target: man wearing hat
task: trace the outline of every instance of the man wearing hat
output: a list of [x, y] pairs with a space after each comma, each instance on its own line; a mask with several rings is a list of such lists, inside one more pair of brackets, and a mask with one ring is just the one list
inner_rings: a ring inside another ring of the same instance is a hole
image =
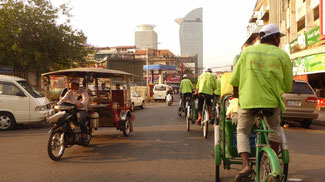
[[202, 115], [202, 111], [203, 107], [204, 99], [206, 99], [206, 102], [208, 106], [209, 118], [210, 119], [213, 117], [212, 112], [212, 106], [211, 99], [213, 99], [213, 95], [214, 91], [218, 88], [217, 80], [215, 76], [211, 74], [213, 73], [212, 72], [211, 68], [207, 67], [205, 71], [205, 73], [201, 74], [199, 78], [196, 86], [196, 90], [195, 95], [199, 94], [198, 99], [199, 99], [198, 106], [198, 115], [197, 124], [201, 124]]
[[250, 175], [253, 171], [250, 167], [248, 157], [250, 152], [249, 136], [254, 123], [255, 115], [252, 114], [252, 109], [257, 108], [271, 108], [273, 112], [273, 115], [267, 117], [269, 129], [275, 132], [268, 135], [272, 149], [277, 152], [281, 139], [279, 131], [280, 131], [280, 124], [281, 120], [280, 116], [280, 112], [285, 110], [285, 105], [282, 99], [282, 94], [285, 92], [291, 92], [293, 76], [292, 71], [292, 64], [289, 57], [286, 52], [279, 48], [280, 41], [280, 37], [285, 35], [279, 31], [277, 26], [273, 24], [268, 24], [263, 27], [260, 32], [261, 43], [259, 44], [247, 47], [242, 53], [236, 65], [230, 82], [234, 87], [234, 96], [237, 95], [239, 89], [239, 107], [238, 114], [237, 137], [237, 148], [238, 152], [241, 156], [243, 164], [243, 168], [236, 177], [236, 181], [240, 181], [242, 177]]
[[70, 80], [69, 87], [70, 88], [66, 93], [60, 100], [57, 104], [61, 104], [65, 102], [68, 102], [72, 104], [76, 104], [78, 109], [80, 110], [77, 114], [77, 115], [80, 125], [82, 136], [82, 140], [85, 141], [87, 140], [87, 129], [85, 125], [86, 121], [86, 116], [87, 106], [89, 98], [87, 91], [83, 88], [79, 88], [80, 83], [80, 79], [78, 78], [73, 78]]
[[191, 98], [193, 90], [193, 85], [191, 81], [185, 73], [183, 76], [183, 78], [180, 84], [180, 87], [182, 95], [182, 106], [184, 110], [185, 107], [185, 101], [186, 97], [187, 97]]

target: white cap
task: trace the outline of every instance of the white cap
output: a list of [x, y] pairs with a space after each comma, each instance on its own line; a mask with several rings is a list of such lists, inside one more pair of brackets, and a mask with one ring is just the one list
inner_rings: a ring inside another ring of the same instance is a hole
[[205, 72], [212, 72], [212, 69], [210, 67], [206, 67]]
[[74, 83], [79, 85], [80, 83], [80, 79], [78, 78], [73, 78], [69, 80], [71, 81], [69, 82]]
[[185, 74], [184, 73], [183, 78], [187, 78], [187, 75]]
[[261, 36], [261, 40], [262, 39], [268, 36], [273, 34], [280, 33], [280, 37], [285, 36], [285, 34], [281, 33], [278, 28], [277, 25], [273, 24], [270, 24], [263, 26], [259, 33], [262, 34], [260, 33], [264, 32], [264, 35]]

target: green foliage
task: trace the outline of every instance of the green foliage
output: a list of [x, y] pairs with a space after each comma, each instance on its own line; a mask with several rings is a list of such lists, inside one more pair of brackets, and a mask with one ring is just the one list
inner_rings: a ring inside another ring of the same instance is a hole
[[197, 81], [193, 72], [193, 70], [187, 67], [185, 67], [184, 71], [184, 75], [185, 73], [191, 81], [193, 83], [191, 84], [196, 84]]
[[[74, 62], [79, 64], [85, 62], [85, 57], [89, 51], [82, 46], [86, 42], [86, 38], [82, 31], [74, 30], [69, 23], [71, 15], [69, 13], [70, 9], [64, 4], [57, 8], [52, 5], [50, 1], [46, 0], [0, 0], [0, 65], [11, 66], [27, 71], [31, 70], [35, 70], [39, 72], [43, 72], [55, 69], [60, 69], [70, 67]], [[60, 17], [65, 16], [66, 18], [63, 23], [59, 24], [57, 22]]]

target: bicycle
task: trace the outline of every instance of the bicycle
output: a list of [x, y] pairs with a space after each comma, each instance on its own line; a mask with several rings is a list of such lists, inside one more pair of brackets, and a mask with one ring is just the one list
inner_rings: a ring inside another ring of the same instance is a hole
[[[282, 140], [280, 147], [282, 149], [276, 154], [270, 146], [267, 134], [275, 131], [268, 130], [266, 117], [270, 114], [270, 109], [257, 109], [256, 113], [259, 123], [253, 127], [250, 137], [250, 144], [252, 153], [249, 156], [252, 169], [255, 164], [256, 167], [253, 174], [246, 179], [249, 181], [262, 182], [269, 181], [282, 182], [286, 181], [288, 174], [288, 168], [290, 160], [286, 138], [282, 127], [280, 132]], [[215, 123], [214, 129], [215, 139], [214, 149], [215, 163], [215, 181], [220, 182], [220, 172], [221, 160], [223, 163], [223, 168], [229, 170], [231, 164], [242, 164], [241, 160], [236, 147], [236, 125], [232, 123], [232, 119], [226, 118], [226, 104], [232, 96], [228, 96], [223, 99], [221, 111], [221, 121]]]

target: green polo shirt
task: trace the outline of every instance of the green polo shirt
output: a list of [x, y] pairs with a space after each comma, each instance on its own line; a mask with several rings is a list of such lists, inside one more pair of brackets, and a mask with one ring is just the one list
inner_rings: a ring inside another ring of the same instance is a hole
[[181, 82], [180, 87], [181, 91], [183, 94], [186, 93], [192, 93], [193, 89], [193, 86], [190, 80], [188, 79], [183, 79]]
[[202, 73], [198, 80], [197, 84], [197, 88], [200, 90], [197, 92], [201, 93], [210, 94], [208, 95], [213, 95], [213, 93], [217, 88], [217, 81], [216, 77], [209, 72]]
[[285, 108], [285, 105], [282, 99], [282, 94], [285, 92], [291, 92], [293, 79], [292, 68], [292, 64], [288, 55], [281, 49], [273, 45], [265, 44], [260, 44], [252, 46], [245, 49], [238, 61], [231, 78], [230, 83], [235, 87], [239, 87], [239, 104], [242, 109], [261, 108], [275, 108], [280, 107], [284, 112]]

